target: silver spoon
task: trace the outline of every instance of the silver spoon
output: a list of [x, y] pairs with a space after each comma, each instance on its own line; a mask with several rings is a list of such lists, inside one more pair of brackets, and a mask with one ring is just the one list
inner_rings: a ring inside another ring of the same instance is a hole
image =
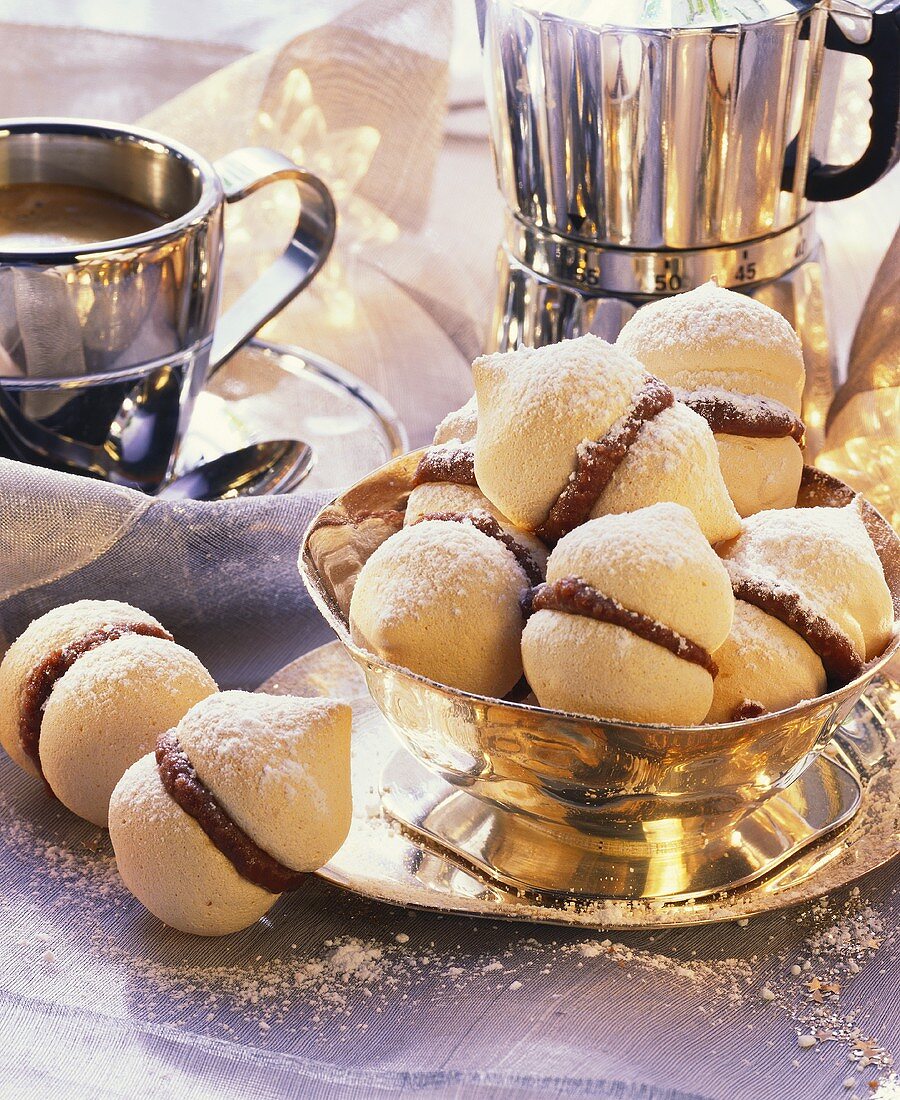
[[205, 501], [233, 499], [240, 496], [255, 496], [289, 491], [297, 486], [310, 472], [315, 462], [314, 450], [302, 440], [284, 439], [251, 444], [198, 465], [169, 481], [154, 495], [163, 499], [191, 499]]

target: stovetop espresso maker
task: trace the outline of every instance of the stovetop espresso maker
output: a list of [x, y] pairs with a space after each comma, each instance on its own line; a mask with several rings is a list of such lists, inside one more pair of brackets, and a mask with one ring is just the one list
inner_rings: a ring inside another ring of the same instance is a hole
[[[591, 330], [611, 340], [637, 305], [649, 299], [690, 289], [710, 280], [766, 298], [800, 328], [809, 354], [825, 356], [821, 327], [821, 285], [814, 220], [815, 204], [845, 198], [870, 186], [900, 159], [900, 0], [871, 4], [830, 0], [478, 0], [492, 143], [498, 180], [509, 213], [499, 259], [500, 289], [491, 344], [501, 348], [549, 343]], [[823, 76], [828, 51], [860, 55], [871, 62], [869, 144], [856, 163], [840, 167], [825, 163], [829, 116], [833, 108]], [[815, 333], [802, 332], [812, 317]]]

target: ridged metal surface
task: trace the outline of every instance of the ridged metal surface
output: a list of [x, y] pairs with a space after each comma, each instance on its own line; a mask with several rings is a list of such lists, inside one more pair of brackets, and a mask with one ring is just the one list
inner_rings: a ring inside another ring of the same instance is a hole
[[500, 189], [510, 210], [527, 225], [596, 244], [643, 249], [689, 249], [758, 239], [795, 223], [809, 211], [803, 196], [805, 171], [797, 171], [787, 192], [781, 189], [787, 146], [796, 139], [797, 163], [805, 166], [812, 144], [826, 13], [821, 7], [785, 5], [775, 17], [738, 25], [627, 29], [591, 25], [525, 9], [507, 0], [488, 0], [484, 13], [484, 63], [495, 160]]

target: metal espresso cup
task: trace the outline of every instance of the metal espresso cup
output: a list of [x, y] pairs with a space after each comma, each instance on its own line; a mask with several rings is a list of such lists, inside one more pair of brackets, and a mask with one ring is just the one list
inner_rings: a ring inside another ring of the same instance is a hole
[[[212, 163], [183, 145], [144, 130], [96, 121], [36, 118], [0, 121], [0, 187], [11, 184], [65, 184], [95, 189], [146, 208], [160, 224], [131, 236], [44, 249], [8, 248], [0, 235], [0, 455], [94, 476], [153, 492], [172, 471], [196, 396], [207, 378], [311, 280], [331, 250], [336, 226], [335, 206], [325, 183], [277, 152], [264, 148], [241, 148]], [[226, 312], [219, 316], [224, 245], [224, 204], [237, 202], [269, 182], [294, 180], [300, 196], [300, 215], [288, 248]]]

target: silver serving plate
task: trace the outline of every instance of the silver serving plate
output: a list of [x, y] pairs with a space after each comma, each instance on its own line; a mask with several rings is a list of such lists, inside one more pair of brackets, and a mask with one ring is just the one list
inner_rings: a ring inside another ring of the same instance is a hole
[[[895, 731], [900, 730], [900, 684], [877, 677], [811, 771], [840, 762], [858, 785], [860, 808], [844, 827], [826, 832], [764, 876], [721, 894], [680, 901], [605, 899], [510, 888], [483, 870], [477, 829], [491, 809], [451, 785], [444, 784], [397, 745], [396, 735], [370, 697], [362, 670], [337, 641], [309, 653], [282, 670], [259, 689], [274, 693], [345, 698], [353, 707], [354, 726], [352, 771], [354, 815], [348, 840], [319, 875], [340, 887], [386, 903], [444, 913], [619, 930], [693, 925], [746, 918], [802, 903], [846, 886], [900, 854], [900, 765]], [[431, 838], [433, 821], [443, 824], [443, 807], [470, 817], [468, 852]], [[402, 799], [411, 828], [394, 817]], [[513, 815], [505, 813], [493, 829], [505, 831]]]
[[[716, 894], [766, 876], [828, 832], [848, 822], [860, 806], [860, 785], [844, 749], [822, 755], [873, 679], [900, 648], [900, 636], [848, 686], [783, 711], [742, 722], [692, 727], [613, 722], [468, 694], [420, 677], [357, 647], [350, 637], [347, 614], [355, 578], [369, 554], [399, 527], [420, 451], [392, 461], [348, 490], [319, 514], [308, 532], [300, 557], [300, 570], [312, 597], [363, 674], [372, 699], [409, 752], [387, 774], [385, 807], [421, 844], [450, 854], [457, 864], [509, 890], [568, 898], [681, 901]], [[862, 516], [880, 555], [900, 619], [900, 540], [874, 508], [861, 501]], [[851, 489], [835, 479], [807, 467], [798, 506], [840, 506], [855, 498]]]

